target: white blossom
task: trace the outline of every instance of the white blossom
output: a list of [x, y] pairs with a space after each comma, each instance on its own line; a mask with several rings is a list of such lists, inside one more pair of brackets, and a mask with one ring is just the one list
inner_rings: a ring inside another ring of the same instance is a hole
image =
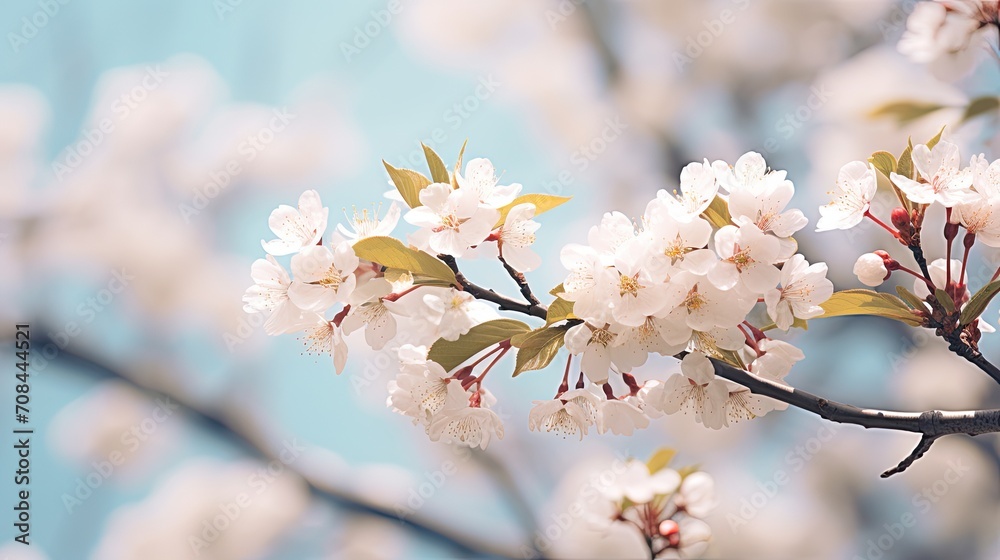
[[419, 198], [422, 205], [409, 211], [404, 217], [407, 222], [423, 229], [415, 237], [428, 247], [432, 252], [460, 257], [471, 247], [483, 242], [489, 235], [499, 217], [499, 211], [481, 205], [475, 191], [464, 189], [453, 189], [450, 184], [436, 183], [426, 186], [420, 193]]
[[322, 206], [319, 194], [314, 190], [307, 190], [300, 196], [297, 209], [287, 205], [281, 205], [270, 214], [269, 221], [269, 226], [278, 239], [266, 242], [262, 240], [262, 248], [271, 255], [280, 256], [294, 253], [305, 247], [315, 245], [322, 239], [327, 227], [329, 209]]
[[476, 158], [469, 161], [466, 165], [465, 175], [458, 173], [456, 179], [460, 189], [473, 192], [480, 204], [490, 208], [497, 209], [512, 203], [522, 189], [521, 184], [514, 184], [507, 186], [501, 186], [493, 165], [490, 160], [483, 158]]
[[527, 203], [514, 206], [508, 214], [503, 225], [499, 231], [499, 242], [500, 253], [508, 264], [517, 271], [523, 273], [537, 269], [542, 263], [541, 257], [530, 248], [536, 241], [535, 233], [541, 225], [532, 219], [537, 209], [534, 204]]
[[631, 458], [625, 465], [622, 473], [616, 477], [613, 484], [601, 488], [603, 495], [616, 503], [626, 499], [635, 504], [647, 504], [659, 496], [669, 496], [678, 490], [681, 484], [681, 475], [676, 471], [665, 467], [652, 475], [647, 464]]
[[271, 336], [296, 332], [302, 329], [305, 312], [289, 300], [290, 275], [270, 254], [266, 259], [257, 259], [251, 267], [251, 275], [255, 284], [248, 288], [243, 298], [244, 310], [249, 313], [269, 312], [271, 316], [264, 322], [265, 332]]
[[754, 223], [746, 223], [740, 226], [726, 226], [716, 232], [715, 239], [716, 250], [720, 259], [709, 272], [708, 278], [717, 287], [723, 290], [728, 290], [739, 285], [751, 293], [762, 294], [776, 286], [780, 279], [780, 272], [774, 265], [779, 256], [780, 246], [778, 238], [764, 234]]
[[577, 402], [560, 397], [549, 401], [534, 401], [534, 406], [529, 414], [529, 430], [536, 431], [557, 432], [564, 438], [578, 435], [580, 440], [588, 433], [589, 428], [594, 422], [592, 414]]
[[853, 267], [853, 272], [863, 284], [872, 287], [876, 287], [883, 283], [888, 276], [889, 272], [882, 257], [873, 253], [867, 253], [860, 256]]
[[370, 214], [366, 208], [359, 212], [356, 208], [353, 215], [347, 219], [352, 230], [348, 230], [342, 223], [337, 225], [337, 232], [353, 243], [369, 237], [384, 236], [390, 236], [397, 225], [401, 215], [400, 206], [394, 201], [390, 206], [385, 216], [380, 218], [377, 211], [373, 210]]
[[687, 355], [682, 361], [682, 372], [667, 379], [658, 398], [651, 397], [651, 404], [667, 414], [673, 414], [681, 411], [694, 413], [695, 419], [710, 428], [719, 429], [725, 425], [725, 408], [729, 393], [726, 382], [715, 377], [714, 368], [711, 362], [704, 354], [694, 352]]
[[824, 311], [820, 305], [831, 297], [834, 288], [832, 282], [825, 277], [828, 271], [826, 263], [809, 264], [801, 254], [796, 254], [784, 264], [781, 270], [781, 287], [765, 292], [764, 297], [769, 316], [781, 330], [788, 330], [792, 325], [795, 318], [808, 319], [821, 315]]
[[919, 173], [921, 181], [917, 181], [895, 173], [891, 173], [891, 179], [910, 201], [921, 204], [939, 203], [948, 208], [964, 202], [975, 201], [975, 194], [971, 189], [973, 176], [971, 168], [962, 168], [958, 146], [950, 142], [942, 140], [931, 149], [920, 143], [912, 149], [912, 159], [914, 167]]
[[354, 273], [360, 262], [349, 243], [343, 242], [336, 246], [332, 252], [327, 246], [312, 246], [304, 248], [290, 260], [294, 278], [287, 293], [294, 304], [303, 309], [321, 313], [332, 307], [337, 303], [346, 303], [356, 287], [357, 279]]
[[486, 449], [494, 434], [499, 439], [503, 439], [504, 433], [503, 425], [499, 417], [494, 411], [479, 407], [464, 407], [456, 410], [445, 410], [438, 414], [431, 423], [428, 429], [428, 434], [431, 440], [446, 443], [458, 444]]
[[830, 203], [819, 208], [821, 217], [817, 224], [816, 231], [821, 232], [836, 229], [849, 229], [859, 224], [862, 220], [877, 192], [877, 178], [875, 170], [871, 165], [858, 161], [854, 161], [843, 166], [839, 171], [835, 190], [829, 193], [834, 198]]

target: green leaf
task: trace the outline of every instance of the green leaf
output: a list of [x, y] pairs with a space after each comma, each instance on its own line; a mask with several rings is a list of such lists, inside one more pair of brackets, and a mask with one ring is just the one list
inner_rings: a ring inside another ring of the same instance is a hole
[[732, 224], [732, 219], [729, 210], [727, 200], [717, 195], [709, 206], [701, 215], [716, 227], [719, 228]]
[[438, 183], [450, 183], [450, 178], [446, 167], [443, 161], [437, 153], [432, 149], [421, 142], [421, 143], [433, 182]]
[[979, 290], [972, 296], [960, 315], [960, 324], [964, 326], [971, 323], [983, 313], [991, 301], [1000, 290], [1000, 280], [990, 283]]
[[873, 164], [875, 168], [883, 173], [887, 177], [896, 170], [897, 161], [894, 155], [886, 151], [877, 151], [867, 160]]
[[570, 327], [564, 326], [541, 328], [513, 337], [510, 343], [519, 348], [516, 360], [516, 364], [513, 376], [516, 377], [525, 371], [540, 370], [548, 366], [554, 359], [564, 344], [565, 336]]
[[419, 197], [420, 192], [431, 183], [430, 179], [418, 172], [410, 169], [395, 168], [384, 160], [382, 161], [389, 174], [392, 181], [408, 206], [411, 208], [422, 206]]
[[548, 310], [546, 324], [548, 326], [561, 321], [575, 319], [579, 318], [573, 314], [574, 303], [558, 297], [549, 305]]
[[889, 118], [894, 120], [900, 124], [906, 124], [936, 111], [943, 109], [945, 106], [935, 103], [929, 103], [917, 101], [898, 101], [891, 102], [876, 108], [869, 113], [869, 117], [874, 118]]
[[911, 311], [902, 300], [890, 294], [861, 289], [834, 292], [831, 298], [821, 305], [826, 313], [813, 319], [855, 315], [873, 315], [893, 319], [914, 326], [920, 325], [923, 321]]
[[990, 112], [997, 112], [1000, 107], [1000, 98], [993, 96], [984, 96], [972, 100], [966, 109], [959, 123], [970, 120], [982, 114]]
[[454, 171], [451, 177], [451, 183], [453, 188], [455, 189], [459, 188], [457, 178], [461, 170], [463, 162], [464, 152], [468, 142], [467, 138], [463, 143], [454, 168]]
[[[792, 328], [799, 328], [803, 330], [808, 330], [808, 321], [797, 317], [793, 319]], [[773, 322], [771, 322], [760, 328], [761, 332], [766, 332], [777, 328], [777, 325]]]
[[955, 312], [955, 304], [953, 300], [949, 294], [945, 291], [941, 289], [935, 289], [935, 297], [942, 306], [947, 313], [950, 314]]
[[898, 174], [911, 179], [915, 179], [915, 171], [912, 160], [912, 151], [913, 147], [910, 139], [908, 139], [908, 145], [899, 158], [897, 165], [897, 172]]
[[946, 127], [942, 126], [938, 133], [933, 137], [925, 144], [929, 150], [934, 148], [941, 139], [943, 133]]
[[565, 291], [564, 284], [560, 283], [562, 284], [560, 284], [549, 291], [550, 295], [556, 296], [557, 297], [561, 297], [561, 296]]
[[453, 286], [457, 284], [455, 274], [449, 266], [430, 254], [404, 246], [399, 240], [389, 237], [376, 236], [363, 239], [354, 244], [354, 250], [358, 257], [369, 261], [378, 263], [391, 269], [396, 269], [409, 272], [416, 276], [437, 280]]
[[446, 370], [450, 372], [472, 357], [489, 347], [511, 338], [516, 335], [529, 331], [530, 327], [524, 323], [510, 319], [498, 319], [483, 323], [472, 328], [467, 334], [463, 335], [456, 341], [439, 340], [433, 344], [428, 354], [428, 359], [438, 363]]
[[544, 194], [526, 194], [518, 197], [509, 204], [500, 209], [501, 215], [494, 227], [498, 227], [503, 225], [510, 211], [516, 206], [520, 204], [530, 203], [535, 205], [536, 210], [535, 215], [537, 216], [555, 208], [571, 200], [571, 198]]
[[927, 310], [924, 300], [923, 300], [902, 286], [896, 286], [896, 290], [902, 300], [906, 302], [911, 308], [923, 311]]
[[654, 474], [668, 467], [677, 454], [676, 450], [669, 448], [660, 448], [647, 462], [647, 466], [649, 470], [650, 474]]

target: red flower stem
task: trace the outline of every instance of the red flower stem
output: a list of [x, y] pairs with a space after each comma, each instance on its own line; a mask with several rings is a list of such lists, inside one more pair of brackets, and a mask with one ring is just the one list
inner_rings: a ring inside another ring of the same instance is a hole
[[870, 213], [870, 211], [866, 210], [864, 216], [867, 217], [894, 236], [895, 238], [899, 238], [899, 233], [894, 229], [880, 220]]

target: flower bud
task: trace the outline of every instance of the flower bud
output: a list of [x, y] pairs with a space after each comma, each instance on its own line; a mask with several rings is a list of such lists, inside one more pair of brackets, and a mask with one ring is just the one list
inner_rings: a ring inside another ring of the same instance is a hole
[[903, 207], [898, 207], [891, 211], [891, 222], [898, 230], [902, 231], [906, 230], [908, 231], [911, 226], [910, 217], [907, 211]]
[[871, 287], [875, 287], [881, 284], [889, 277], [890, 273], [882, 256], [874, 253], [867, 253], [860, 256], [854, 266], [853, 271], [862, 283]]
[[889, 272], [901, 269], [899, 268], [902, 266], [890, 256], [886, 251], [882, 250], [877, 250], [872, 253], [881, 257], [886, 268]]
[[661, 522], [659, 526], [659, 532], [661, 536], [665, 537], [669, 537], [673, 535], [678, 534], [680, 530], [679, 524], [673, 520], [669, 519]]

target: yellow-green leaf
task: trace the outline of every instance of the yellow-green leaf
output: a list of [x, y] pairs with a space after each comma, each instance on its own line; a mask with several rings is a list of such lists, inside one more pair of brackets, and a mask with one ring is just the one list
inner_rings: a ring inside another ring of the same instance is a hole
[[428, 354], [428, 359], [438, 363], [447, 371], [452, 371], [470, 358], [489, 347], [530, 330], [529, 326], [522, 322], [510, 319], [498, 319], [483, 323], [474, 327], [467, 333], [455, 341], [439, 340], [433, 344]]
[[458, 175], [461, 171], [462, 163], [463, 165], [464, 152], [468, 142], [467, 138], [463, 143], [458, 156], [451, 179], [451, 183], [453, 188], [457, 189], [459, 186], [457, 180]]
[[1000, 107], [1000, 98], [993, 96], [984, 96], [972, 100], [965, 110], [960, 122], [965, 122], [982, 114], [990, 112], [996, 113]]
[[950, 314], [955, 312], [955, 304], [953, 300], [949, 294], [945, 291], [941, 289], [935, 289], [935, 297], [942, 306], [947, 313]]
[[960, 315], [960, 323], [962, 326], [969, 324], [983, 313], [993, 298], [1000, 290], [1000, 280], [990, 283], [979, 290], [972, 296]]
[[430, 179], [418, 172], [410, 169], [396, 168], [383, 160], [383, 163], [393, 183], [403, 198], [407, 205], [411, 208], [422, 206], [419, 197], [420, 192], [431, 183]]
[[525, 371], [540, 370], [548, 366], [554, 359], [564, 344], [565, 335], [569, 328], [565, 326], [539, 328], [538, 329], [513, 337], [510, 342], [518, 348], [514, 377]]
[[916, 101], [898, 101], [891, 102], [876, 108], [869, 113], [870, 118], [890, 118], [896, 121], [900, 124], [905, 124], [918, 119], [926, 115], [944, 108], [941, 104]]
[[729, 210], [727, 200], [717, 195], [709, 206], [701, 215], [716, 227], [719, 228], [732, 224], [732, 219]]
[[560, 321], [574, 319], [578, 318], [573, 313], [574, 303], [558, 297], [548, 306], [547, 320], [546, 325], [551, 325]]
[[923, 311], [926, 310], [926, 306], [924, 300], [923, 300], [902, 286], [896, 286], [896, 290], [902, 300], [909, 304], [911, 308]]
[[855, 315], [873, 315], [893, 319], [914, 326], [920, 325], [922, 320], [911, 311], [902, 300], [893, 295], [869, 290], [858, 289], [856, 290], [847, 290], [835, 293], [825, 303], [821, 304], [825, 313], [813, 319]]
[[438, 183], [450, 183], [450, 178], [446, 167], [443, 161], [437, 153], [431, 148], [421, 142], [421, 143], [433, 182]]
[[883, 173], [887, 177], [896, 170], [897, 161], [894, 155], [886, 151], [877, 151], [870, 157], [868, 161], [873, 164], [875, 168]]
[[913, 147], [910, 139], [908, 139], [908, 146], [903, 152], [898, 160], [897, 167], [897, 172], [898, 174], [911, 179], [915, 179], [915, 171], [912, 160], [912, 151]]
[[543, 194], [526, 194], [518, 197], [509, 204], [500, 209], [500, 217], [495, 226], [496, 227], [503, 225], [510, 211], [516, 206], [520, 204], [530, 203], [535, 205], [536, 210], [535, 214], [536, 216], [553, 209], [569, 201], [572, 198]]
[[457, 285], [455, 274], [449, 266], [430, 254], [404, 246], [399, 240], [389, 237], [376, 236], [363, 239], [354, 244], [354, 250], [358, 257], [369, 261], [378, 263], [391, 269], [396, 269], [409, 272], [413, 275], [441, 281], [449, 285]]
[[925, 144], [928, 149], [933, 149], [941, 139], [943, 133], [946, 127], [942, 126], [938, 133], [933, 137]]
[[660, 448], [647, 462], [647, 466], [649, 470], [650, 474], [654, 474], [668, 467], [677, 454], [676, 450], [669, 448]]
[[564, 284], [560, 283], [562, 284], [560, 284], [549, 291], [550, 295], [556, 296], [557, 297], [561, 297], [561, 296], [565, 291]]

